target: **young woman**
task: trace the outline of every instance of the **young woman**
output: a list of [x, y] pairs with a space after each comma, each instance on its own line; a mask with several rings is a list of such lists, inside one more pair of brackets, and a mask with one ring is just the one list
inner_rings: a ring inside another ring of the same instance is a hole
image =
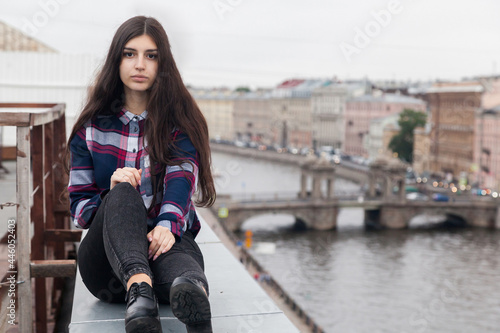
[[68, 187], [73, 221], [77, 227], [89, 229], [78, 250], [78, 263], [83, 282], [93, 295], [106, 302], [127, 302], [125, 324], [127, 332], [161, 332], [157, 301], [170, 304], [174, 315], [186, 325], [188, 332], [211, 332], [211, 314], [208, 296], [209, 288], [204, 272], [203, 256], [194, 239], [201, 227], [191, 198], [197, 190], [199, 206], [211, 206], [215, 199], [215, 191], [210, 169], [211, 158], [206, 120], [184, 85], [172, 55], [166, 33], [160, 23], [153, 18], [138, 16], [125, 21], [118, 29], [113, 39], [105, 62], [90, 91], [88, 100], [72, 131], [68, 143], [70, 182]]

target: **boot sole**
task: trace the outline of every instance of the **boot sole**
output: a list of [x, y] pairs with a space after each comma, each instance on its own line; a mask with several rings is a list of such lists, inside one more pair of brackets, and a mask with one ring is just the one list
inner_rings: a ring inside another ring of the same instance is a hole
[[170, 303], [173, 314], [182, 322], [187, 326], [188, 333], [212, 333], [211, 322], [211, 315], [210, 304], [207, 297], [201, 288], [189, 283], [181, 283], [171, 287], [170, 293]]
[[158, 318], [146, 317], [141, 317], [130, 320], [126, 325], [126, 333], [161, 333], [162, 331], [160, 320]]

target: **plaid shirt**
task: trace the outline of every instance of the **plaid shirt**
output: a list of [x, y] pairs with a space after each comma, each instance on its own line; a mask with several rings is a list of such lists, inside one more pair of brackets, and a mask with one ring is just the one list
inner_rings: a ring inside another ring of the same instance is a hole
[[[76, 134], [70, 143], [71, 158], [70, 179], [68, 187], [70, 199], [71, 214], [74, 224], [80, 228], [88, 228], [110, 186], [110, 179], [116, 168], [131, 167], [143, 170], [141, 177], [141, 185], [137, 187], [146, 207], [150, 207], [153, 198], [149, 157], [147, 153], [144, 135], [144, 122], [147, 115], [147, 110], [140, 115], [136, 115], [123, 109], [119, 114], [108, 116], [99, 116], [87, 122]], [[198, 155], [192, 143], [186, 134], [176, 130], [171, 133], [178, 149], [173, 154], [173, 160], [185, 160], [182, 164], [175, 166], [167, 166], [164, 179], [163, 193], [158, 193], [155, 206], [148, 215], [148, 225], [151, 229], [158, 225], [167, 227], [180, 239], [185, 231], [189, 229], [196, 235], [200, 228], [200, 223], [196, 214], [191, 197], [195, 193], [198, 177]]]

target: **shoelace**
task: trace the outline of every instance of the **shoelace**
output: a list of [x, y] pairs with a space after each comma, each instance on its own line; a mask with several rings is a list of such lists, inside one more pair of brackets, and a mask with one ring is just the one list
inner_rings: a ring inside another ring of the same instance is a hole
[[145, 283], [141, 283], [140, 285], [132, 285], [129, 291], [129, 293], [127, 293], [127, 297], [126, 301], [131, 304], [132, 303], [140, 296], [151, 298], [148, 287]]

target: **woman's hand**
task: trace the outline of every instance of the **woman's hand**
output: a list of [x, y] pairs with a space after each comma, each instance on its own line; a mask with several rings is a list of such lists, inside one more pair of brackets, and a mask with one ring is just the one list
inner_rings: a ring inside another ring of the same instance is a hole
[[163, 253], [165, 253], [171, 249], [175, 242], [175, 238], [171, 231], [166, 227], [161, 226], [157, 226], [146, 235], [150, 243], [149, 250], [149, 259], [153, 258], [155, 260]]
[[131, 184], [134, 188], [141, 184], [141, 179], [142, 169], [138, 169], [129, 167], [123, 168], [117, 168], [111, 177], [110, 182], [110, 190], [119, 183], [123, 182], [127, 182]]

